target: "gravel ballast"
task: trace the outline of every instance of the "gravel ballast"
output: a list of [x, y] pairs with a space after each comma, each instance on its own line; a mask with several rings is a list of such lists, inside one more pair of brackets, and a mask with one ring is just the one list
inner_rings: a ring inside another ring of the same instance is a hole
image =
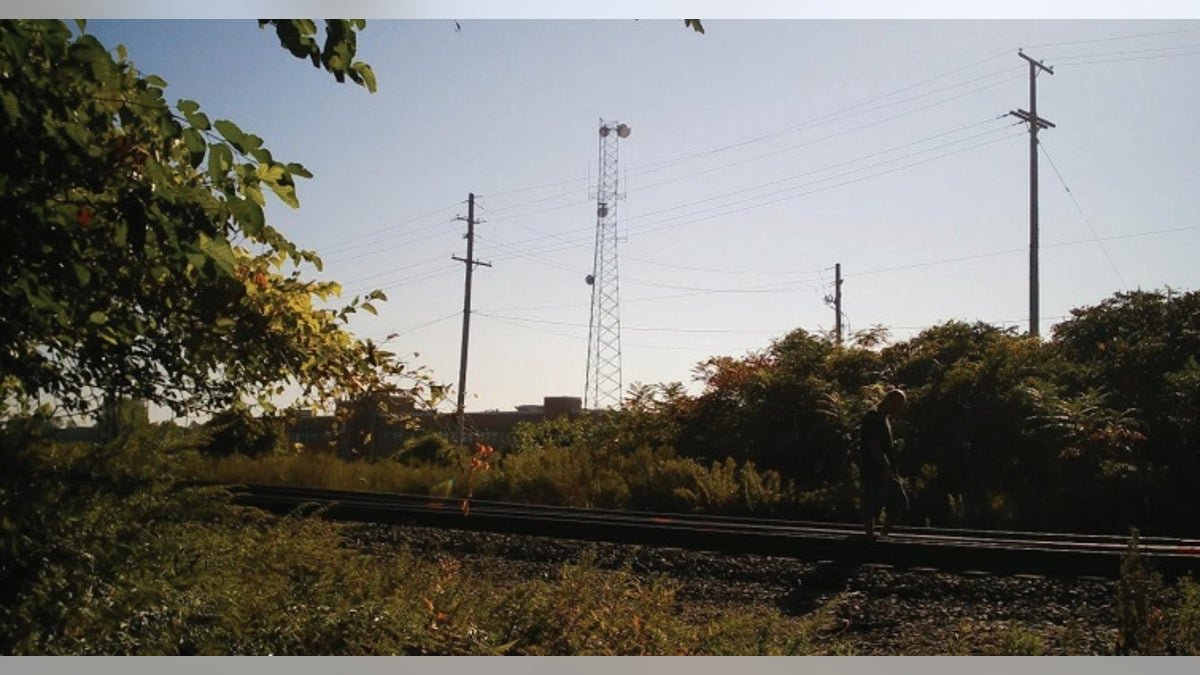
[[1116, 580], [1089, 577], [1053, 578], [1026, 575], [1004, 576], [979, 573], [950, 574], [930, 569], [899, 569], [876, 565], [840, 566], [831, 561], [809, 561], [761, 555], [727, 555], [708, 552], [416, 527], [364, 525], [353, 528], [359, 544], [378, 552], [399, 546], [432, 559], [456, 559], [466, 566], [510, 579], [556, 578], [563, 564], [575, 561], [590, 551], [602, 567], [624, 567], [635, 574], [662, 575], [677, 584], [676, 612], [692, 621], [733, 609], [773, 609], [793, 617], [823, 610], [828, 617], [814, 647], [820, 652], [870, 655], [998, 654], [1009, 653], [1112, 655], [1116, 640]]

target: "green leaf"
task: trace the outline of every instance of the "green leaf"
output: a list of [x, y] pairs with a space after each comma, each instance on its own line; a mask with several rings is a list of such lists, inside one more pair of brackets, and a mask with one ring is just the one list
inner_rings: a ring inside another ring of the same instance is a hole
[[227, 120], [217, 120], [213, 124], [216, 130], [240, 152], [246, 153], [246, 141], [244, 132], [235, 124]]
[[248, 181], [244, 180], [241, 186], [243, 192], [247, 198], [259, 207], [265, 207], [265, 199], [261, 188], [261, 184], [258, 180]]
[[233, 165], [233, 157], [232, 152], [228, 146], [222, 143], [218, 143], [209, 145], [208, 173], [214, 179], [224, 179]]
[[80, 32], [85, 32], [87, 20], [85, 19], [76, 19], [75, 22], [77, 27]]
[[373, 315], [377, 315], [378, 313], [376, 309], [372, 304], [368, 303], [362, 303], [361, 307]]
[[272, 155], [268, 149], [259, 147], [260, 148], [254, 148], [249, 151], [249, 155], [261, 163], [269, 164], [274, 161]]
[[314, 175], [299, 163], [288, 163], [286, 166], [289, 173], [293, 176], [298, 176], [311, 179]]
[[164, 116], [160, 118], [159, 132], [166, 138], [177, 138], [182, 134], [183, 128], [172, 116]]
[[98, 311], [93, 311], [89, 316], [89, 321], [94, 324], [101, 325], [106, 324], [108, 319], [107, 316], [104, 312]]
[[180, 113], [186, 116], [187, 115], [193, 114], [198, 111], [200, 107], [198, 103], [194, 101], [183, 99], [179, 99], [176, 106]]
[[74, 270], [81, 285], [86, 286], [89, 282], [91, 278], [91, 274], [87, 267], [81, 264], [77, 263], [74, 266]]
[[203, 113], [194, 110], [184, 111], [180, 110], [188, 124], [202, 131], [208, 131], [211, 127], [210, 119]]
[[0, 101], [6, 114], [11, 121], [15, 122], [21, 120], [21, 115], [18, 98], [14, 93], [7, 91], [0, 91]]
[[367, 88], [370, 93], [376, 93], [377, 89], [376, 82], [376, 78], [370, 65], [363, 62], [356, 62], [350, 69], [359, 75], [363, 83]]
[[200, 242], [201, 250], [215, 263], [219, 270], [230, 276], [234, 275], [234, 270], [235, 260], [233, 251], [226, 239], [214, 239], [201, 235]]
[[193, 168], [196, 168], [202, 163], [208, 148], [201, 134], [195, 128], [189, 128], [184, 130], [183, 135], [183, 139], [189, 152], [189, 162]]
[[256, 167], [255, 172], [259, 179], [265, 182], [278, 182], [285, 176], [285, 168], [281, 165], [275, 164], [273, 165], [261, 164]]
[[156, 87], [163, 88], [167, 86], [167, 82], [160, 77], [156, 75], [149, 75], [144, 78], [144, 81], [149, 84]]
[[248, 237], [257, 238], [263, 231], [265, 224], [265, 219], [262, 207], [252, 199], [236, 199], [230, 201], [230, 208], [233, 216], [243, 231]]
[[292, 208], [299, 209], [299, 202], [295, 192], [295, 187], [291, 185], [287, 185], [273, 182], [269, 182], [268, 185], [280, 200]]

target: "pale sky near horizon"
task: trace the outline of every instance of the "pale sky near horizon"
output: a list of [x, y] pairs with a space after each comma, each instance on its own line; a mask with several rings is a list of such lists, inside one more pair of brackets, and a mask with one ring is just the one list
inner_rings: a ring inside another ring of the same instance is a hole
[[883, 324], [898, 341], [951, 318], [1028, 328], [1029, 135], [1009, 111], [1029, 108], [1028, 64], [1016, 54], [1019, 47], [1055, 70], [1037, 79], [1038, 114], [1057, 125], [1040, 133], [1041, 334], [1070, 312], [1128, 288], [1200, 290], [1200, 160], [1193, 120], [1200, 119], [1200, 21], [949, 21], [705, 20], [706, 35], [695, 34], [679, 20], [404, 20], [369, 20], [358, 47], [380, 81], [374, 96], [293, 58], [250, 19], [227, 21], [92, 21], [87, 28], [111, 48], [124, 43], [138, 68], [168, 81], [167, 100], [194, 99], [211, 118], [227, 118], [261, 137], [279, 160], [302, 162], [316, 177], [298, 185], [299, 211], [275, 203], [267, 213], [273, 225], [326, 261], [324, 276], [344, 282], [348, 296], [381, 287], [389, 297], [376, 318], [362, 313], [352, 328], [387, 345], [447, 384], [457, 383], [463, 299], [464, 222], [468, 191], [478, 195], [476, 257], [493, 265], [475, 272], [467, 410], [506, 409], [550, 396], [583, 396], [595, 214], [599, 119], [620, 120], [633, 129], [620, 146], [619, 261], [624, 384], [690, 381], [693, 365], [713, 355], [744, 356], [795, 329], [832, 330], [833, 265], [841, 263], [848, 332]]

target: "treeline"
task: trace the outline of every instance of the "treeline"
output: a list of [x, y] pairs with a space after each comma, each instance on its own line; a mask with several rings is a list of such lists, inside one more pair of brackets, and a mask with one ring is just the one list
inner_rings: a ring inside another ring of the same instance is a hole
[[292, 482], [353, 489], [357, 486], [592, 507], [698, 511], [857, 521], [860, 478], [855, 460], [860, 418], [891, 386], [907, 391], [909, 407], [892, 422], [901, 445], [898, 461], [912, 500], [907, 524], [1090, 532], [1200, 535], [1194, 515], [1200, 507], [1200, 292], [1137, 291], [1117, 294], [1094, 306], [1077, 309], [1043, 341], [982, 323], [948, 322], [891, 345], [882, 329], [862, 332], [844, 347], [800, 329], [744, 357], [715, 356], [696, 366], [694, 376], [704, 387], [691, 396], [680, 383], [633, 386], [621, 411], [517, 426], [506, 448], [483, 457], [434, 437], [413, 438], [391, 459], [375, 462], [343, 462], [282, 447], [264, 456], [260, 436], [215, 433], [205, 446], [233, 456], [215, 460], [201, 471], [214, 480]]
[[1122, 532], [1134, 525], [1146, 533], [1200, 533], [1194, 516], [1200, 509], [1200, 292], [1122, 292], [1094, 306], [1077, 309], [1044, 341], [981, 323], [950, 322], [928, 329], [908, 340], [885, 346], [883, 331], [867, 331], [846, 347], [798, 329], [761, 351], [740, 358], [714, 357], [696, 366], [695, 377], [705, 386], [698, 396], [687, 395], [681, 383], [634, 387], [610, 442], [666, 448], [679, 457], [705, 461], [731, 459], [779, 474], [793, 498], [790, 510], [808, 515], [854, 518], [857, 470], [853, 460], [860, 418], [888, 387], [901, 387], [909, 396], [908, 410], [893, 422], [900, 442], [899, 469], [908, 480], [912, 505], [908, 520], [914, 524]]

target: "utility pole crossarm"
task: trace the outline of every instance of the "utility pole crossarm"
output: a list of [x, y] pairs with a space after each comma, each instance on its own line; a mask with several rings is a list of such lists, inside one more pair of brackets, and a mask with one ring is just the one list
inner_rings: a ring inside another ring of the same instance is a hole
[[1030, 63], [1032, 68], [1036, 68], [1049, 73], [1053, 76], [1054, 72], [1052, 68], [1044, 65], [1042, 61], [1035, 60], [1019, 49], [1018, 55]]
[[1011, 111], [1008, 114], [1030, 124], [1035, 124], [1042, 129], [1051, 128], [1055, 128], [1056, 125], [1041, 117], [1037, 117], [1022, 109]]
[[[451, 259], [459, 262], [470, 263], [476, 266], [492, 267], [491, 263], [477, 260], [469, 260], [465, 258], [461, 258], [457, 256], [452, 255]], [[477, 223], [482, 221], [476, 221]]]

